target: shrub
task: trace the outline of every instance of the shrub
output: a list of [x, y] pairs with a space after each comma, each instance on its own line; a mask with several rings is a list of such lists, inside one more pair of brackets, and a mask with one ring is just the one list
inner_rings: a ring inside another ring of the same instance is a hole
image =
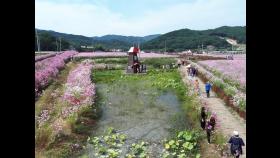
[[223, 82], [219, 79], [216, 79], [213, 81], [214, 85], [215, 85], [220, 88], [223, 89], [225, 86]]
[[47, 147], [50, 143], [51, 141], [52, 143], [52, 134], [53, 134], [51, 126], [48, 126], [46, 125], [41, 128], [37, 129], [36, 128], [35, 143], [36, 147], [39, 148], [43, 148]]
[[230, 86], [226, 86], [224, 89], [225, 94], [232, 97], [233, 96], [236, 94], [236, 89], [235, 88]]

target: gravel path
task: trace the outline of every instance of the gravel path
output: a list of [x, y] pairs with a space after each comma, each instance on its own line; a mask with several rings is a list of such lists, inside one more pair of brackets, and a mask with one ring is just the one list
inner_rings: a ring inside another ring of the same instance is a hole
[[[231, 136], [233, 131], [236, 130], [238, 131], [240, 136], [244, 141], [245, 145], [243, 148], [243, 155], [239, 158], [246, 158], [246, 121], [241, 118], [234, 112], [228, 107], [225, 104], [220, 98], [216, 97], [216, 95], [212, 90], [210, 93], [210, 98], [206, 98], [205, 85], [199, 78], [195, 78], [199, 80], [199, 85], [201, 93], [200, 99], [208, 104], [209, 109], [213, 112], [216, 112], [218, 121], [220, 125], [219, 129], [224, 135], [229, 137]], [[182, 66], [180, 69], [181, 75], [183, 76], [183, 80], [186, 84], [187, 83], [194, 79], [192, 78], [187, 76], [187, 70], [185, 66]]]

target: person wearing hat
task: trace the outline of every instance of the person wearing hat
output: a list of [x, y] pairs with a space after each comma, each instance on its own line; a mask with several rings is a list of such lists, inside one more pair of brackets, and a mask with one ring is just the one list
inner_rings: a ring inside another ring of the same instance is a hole
[[239, 137], [239, 135], [238, 131], [233, 131], [233, 135], [228, 142], [229, 143], [231, 144], [230, 150], [231, 148], [231, 153], [235, 158], [239, 158], [240, 155], [242, 155], [242, 146], [245, 146], [243, 139]]

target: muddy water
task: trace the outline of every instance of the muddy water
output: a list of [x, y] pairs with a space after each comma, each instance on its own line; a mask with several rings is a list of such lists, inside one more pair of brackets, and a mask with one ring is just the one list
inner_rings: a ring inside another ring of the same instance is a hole
[[[124, 82], [117, 82], [113, 84], [96, 84], [99, 99], [98, 104], [102, 109], [102, 113], [101, 117], [98, 121], [96, 129], [95, 128], [92, 135], [97, 136], [102, 135], [108, 127], [112, 127], [117, 130], [118, 133], [127, 134], [128, 139], [122, 150], [124, 151], [124, 155], [129, 148], [129, 144], [136, 143], [141, 140], [149, 142], [151, 144], [149, 150], [151, 157], [159, 157], [159, 152], [163, 151], [162, 140], [167, 139], [173, 134], [175, 130], [181, 130], [187, 128], [187, 122], [186, 117], [180, 107], [180, 103], [176, 95], [170, 91], [164, 92], [160, 91], [153, 87], [148, 86], [147, 81], [128, 81]], [[89, 145], [88, 150], [89, 157], [94, 157], [94, 153], [91, 153], [91, 148]]]

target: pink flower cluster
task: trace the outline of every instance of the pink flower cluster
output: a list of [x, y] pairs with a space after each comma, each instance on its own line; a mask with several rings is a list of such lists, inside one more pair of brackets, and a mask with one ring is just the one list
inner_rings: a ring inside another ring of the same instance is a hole
[[63, 53], [55, 56], [54, 57], [50, 57], [46, 59], [39, 61], [35, 63], [35, 95], [37, 96], [39, 93], [39, 91], [49, 84], [50, 80], [54, 78], [64, 66], [66, 61], [68, 60], [75, 54], [78, 52], [71, 51], [67, 51]]
[[71, 106], [63, 109], [62, 112], [62, 118], [66, 118], [70, 115], [74, 113], [78, 112], [79, 108], [79, 106], [77, 103], [75, 106]]
[[[84, 53], [80, 53], [74, 56], [74, 58], [86, 58], [103, 57], [124, 57], [128, 56], [127, 52], [82, 52]], [[178, 55], [172, 55], [157, 53], [146, 53], [142, 52], [137, 55], [141, 58], [154, 58], [171, 57], [178, 57]]]
[[[234, 54], [233, 57], [234, 61], [235, 59], [240, 60], [246, 60], [246, 54]], [[225, 54], [209, 54], [210, 56], [219, 57], [224, 57], [227, 58], [225, 57], [229, 55]]]
[[66, 117], [75, 112], [77, 112], [82, 105], [91, 105], [94, 103], [95, 89], [95, 85], [92, 83], [91, 78], [91, 71], [93, 67], [94, 66], [90, 63], [87, 62], [83, 62], [76, 67], [73, 71], [71, 71], [68, 77], [67, 82], [65, 85], [65, 91], [63, 97], [61, 98], [71, 106], [64, 109], [62, 113], [63, 117]]

